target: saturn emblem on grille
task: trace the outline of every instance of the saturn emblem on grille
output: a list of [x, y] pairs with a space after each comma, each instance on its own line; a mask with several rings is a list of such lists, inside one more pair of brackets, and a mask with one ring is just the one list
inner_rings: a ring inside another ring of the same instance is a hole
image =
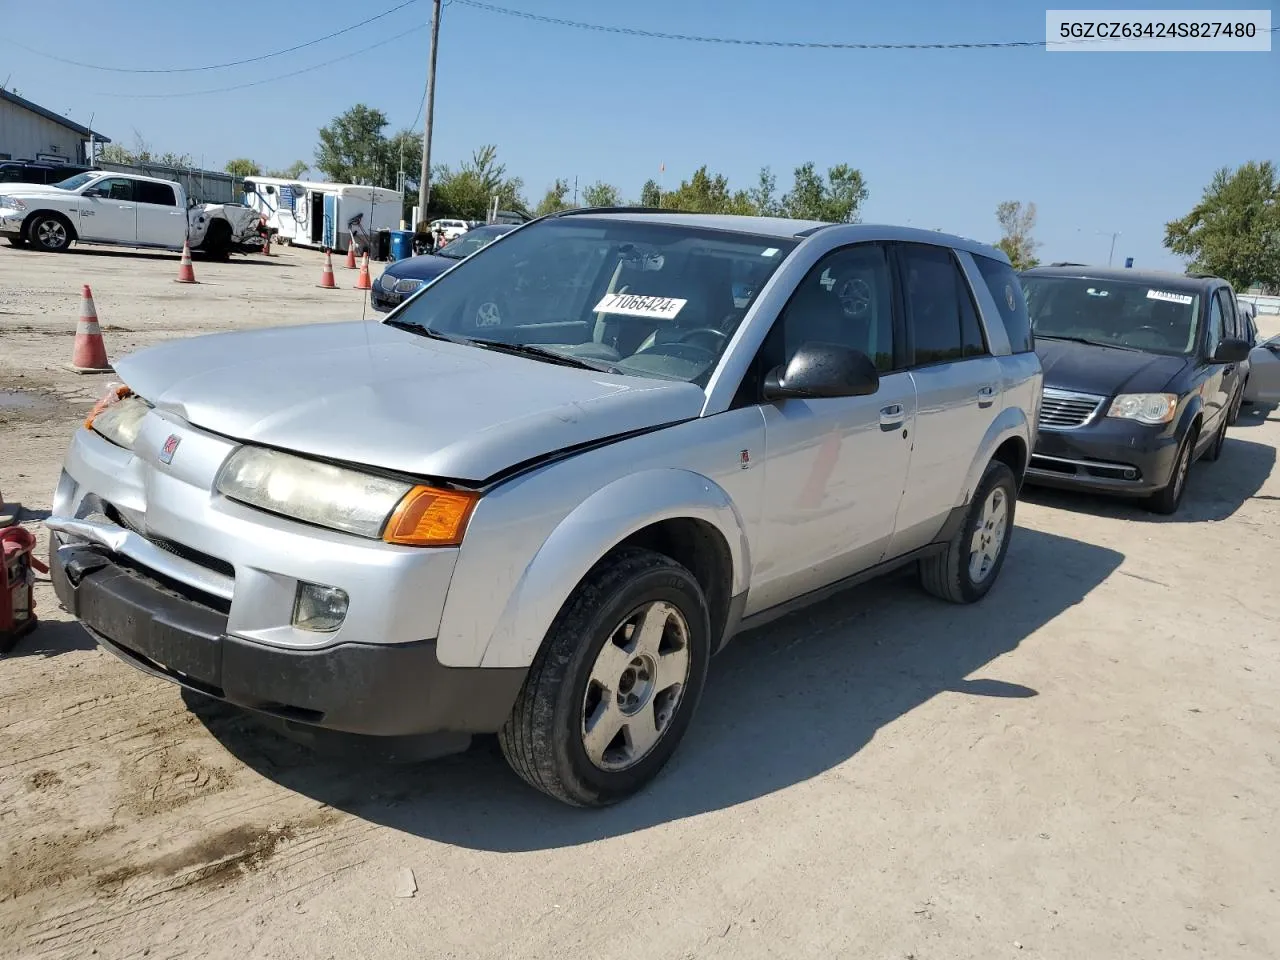
[[159, 460], [166, 464], [170, 464], [179, 445], [180, 439], [177, 435], [171, 434], [166, 440], [159, 455]]

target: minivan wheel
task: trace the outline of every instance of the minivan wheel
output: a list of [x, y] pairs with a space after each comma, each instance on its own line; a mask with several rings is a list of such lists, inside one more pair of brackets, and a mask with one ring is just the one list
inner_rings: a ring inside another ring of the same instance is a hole
[[607, 806], [636, 793], [656, 776], [673, 755], [695, 712], [705, 681], [710, 655], [710, 618], [704, 592], [691, 572], [670, 558], [650, 550], [627, 547], [606, 557], [584, 578], [556, 617], [531, 667], [524, 686], [499, 737], [502, 752], [514, 771], [532, 786], [568, 804], [586, 807]]
[[1003, 462], [991, 461], [974, 493], [963, 523], [941, 553], [921, 559], [918, 564], [921, 583], [926, 592], [953, 603], [974, 603], [990, 592], [1004, 562], [1014, 525], [1017, 485], [1012, 470]]
[[1215, 433], [1213, 441], [1201, 457], [1205, 460], [1211, 462], [1219, 460], [1225, 442], [1229, 421], [1229, 409], [1220, 418], [1221, 422]]
[[1166, 515], [1171, 515], [1177, 512], [1184, 496], [1187, 480], [1197, 438], [1199, 432], [1193, 428], [1188, 430], [1176, 456], [1169, 483], [1162, 489], [1153, 494], [1148, 501], [1148, 507], [1154, 512]]

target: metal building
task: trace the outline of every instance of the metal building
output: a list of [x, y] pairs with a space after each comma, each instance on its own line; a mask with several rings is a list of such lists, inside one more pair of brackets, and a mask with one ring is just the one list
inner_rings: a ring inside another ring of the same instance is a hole
[[88, 161], [88, 143], [91, 139], [97, 143], [110, 143], [110, 139], [5, 89], [0, 89], [0, 160], [25, 160], [55, 163], [80, 164]]

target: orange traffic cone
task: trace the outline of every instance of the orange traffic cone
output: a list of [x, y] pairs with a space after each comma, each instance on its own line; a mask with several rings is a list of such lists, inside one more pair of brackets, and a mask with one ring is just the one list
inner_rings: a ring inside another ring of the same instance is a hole
[[361, 260], [360, 271], [354, 289], [367, 290], [371, 289], [371, 281], [369, 269], [369, 257], [367, 251]]
[[175, 282], [186, 283], [198, 283], [195, 277], [192, 262], [190, 250], [188, 241], [184, 241], [184, 244], [179, 272]]
[[326, 247], [321, 280], [317, 287], [324, 288], [337, 288], [335, 280], [330, 251]]
[[75, 372], [83, 374], [112, 372], [109, 365], [92, 295], [89, 285], [84, 284], [82, 294], [82, 300], [73, 349], [73, 357], [68, 367]]
[[356, 269], [357, 267], [355, 244], [353, 240], [349, 240], [349, 244], [346, 254], [346, 260], [345, 265], [347, 269]]

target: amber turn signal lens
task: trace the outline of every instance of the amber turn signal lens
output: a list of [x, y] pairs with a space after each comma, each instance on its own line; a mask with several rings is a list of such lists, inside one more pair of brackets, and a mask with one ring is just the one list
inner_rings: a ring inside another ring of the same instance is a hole
[[417, 485], [399, 503], [386, 526], [383, 538], [388, 543], [415, 546], [455, 546], [461, 543], [467, 522], [478, 498], [476, 494]]
[[92, 429], [93, 420], [108, 406], [112, 403], [132, 395], [132, 391], [128, 386], [118, 385], [108, 389], [107, 393], [96, 403], [84, 421], [85, 429]]

